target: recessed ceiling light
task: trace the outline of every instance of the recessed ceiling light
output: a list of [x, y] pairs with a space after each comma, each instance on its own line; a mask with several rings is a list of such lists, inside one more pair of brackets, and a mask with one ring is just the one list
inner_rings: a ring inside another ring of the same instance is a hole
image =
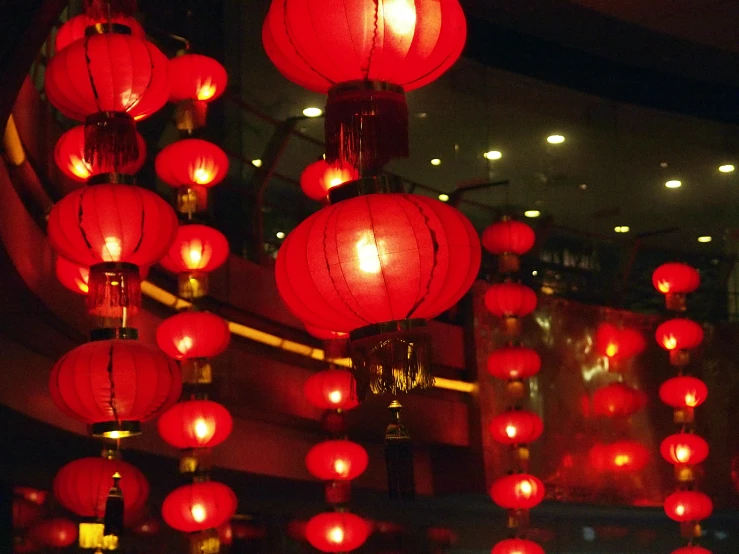
[[703, 243], [708, 243], [712, 241], [712, 238], [713, 237], [705, 235], [707, 236], [700, 236], [697, 238], [698, 242]]
[[430, 160], [431, 165], [435, 166], [439, 166], [441, 163], [441, 159], [437, 158], [434, 158]]
[[416, 114], [418, 118], [423, 119], [424, 119], [428, 117], [428, 113], [426, 112], [420, 112]]
[[538, 271], [537, 270], [533, 270], [532, 272], [532, 276], [536, 276], [538, 275]]
[[447, 202], [449, 200], [449, 196], [447, 194], [443, 193], [442, 193], [438, 195], [438, 199], [443, 202]]
[[617, 226], [613, 228], [616, 233], [627, 233], [630, 231], [630, 227], [628, 226]]
[[304, 116], [312, 118], [318, 117], [322, 115], [323, 115], [323, 110], [321, 108], [315, 107], [307, 107], [302, 112]]
[[281, 240], [285, 238], [285, 233], [281, 231], [277, 231], [279, 232], [276, 232], [276, 237]]
[[524, 212], [524, 216], [528, 218], [536, 218], [540, 216], [541, 214], [539, 210], [527, 210]]
[[251, 161], [251, 162], [253, 166], [258, 168], [262, 166], [262, 160], [260, 159], [255, 159]]
[[669, 181], [665, 182], [665, 187], [670, 188], [679, 188], [682, 186], [682, 182], [679, 180], [667, 180]]
[[492, 150], [485, 153], [484, 152], [484, 157], [489, 160], [497, 160], [502, 158], [502, 154], [501, 152], [496, 150]]
[[588, 186], [586, 183], [583, 183], [579, 185], [579, 189], [584, 191], [587, 190]]
[[668, 167], [668, 163], [664, 161], [662, 162], [660, 162], [659, 166], [662, 168], [666, 168]]
[[547, 137], [547, 142], [551, 144], [560, 144], [564, 142], [565, 142], [565, 138], [563, 135], [555, 134]]
[[730, 173], [735, 171], [735, 166], [731, 164], [725, 164], [718, 167], [719, 171], [723, 173]]

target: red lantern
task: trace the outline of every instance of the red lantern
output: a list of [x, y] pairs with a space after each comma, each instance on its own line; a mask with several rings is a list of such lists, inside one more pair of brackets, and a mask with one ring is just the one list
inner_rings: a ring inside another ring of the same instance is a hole
[[662, 442], [660, 448], [660, 452], [663, 458], [669, 463], [676, 465], [686, 464], [687, 465], [694, 465], [703, 462], [707, 457], [709, 453], [709, 447], [707, 442], [700, 436], [690, 433], [680, 432], [666, 437]]
[[179, 275], [179, 290], [180, 296], [190, 299], [198, 298], [207, 294], [208, 284], [208, 274], [223, 265], [229, 257], [229, 245], [225, 236], [219, 231], [211, 227], [200, 224], [187, 224], [179, 227], [175, 238], [166, 256], [160, 262], [164, 268]]
[[384, 391], [394, 392], [430, 386], [430, 340], [422, 329], [426, 319], [434, 317], [455, 304], [469, 288], [476, 277], [480, 261], [479, 241], [471, 224], [459, 211], [437, 200], [421, 196], [395, 193], [365, 195], [343, 200], [312, 215], [289, 234], [279, 251], [276, 264], [276, 281], [282, 299], [299, 319], [309, 324], [338, 331], [353, 331], [352, 346], [359, 398], [370, 389], [376, 393]]
[[368, 463], [368, 456], [366, 450], [359, 444], [346, 440], [330, 440], [319, 443], [312, 447], [306, 456], [305, 461], [308, 471], [316, 478], [325, 481], [333, 481], [342, 480], [349, 481], [357, 478], [366, 470]]
[[140, 433], [140, 422], [149, 420], [178, 400], [181, 389], [180, 371], [176, 364], [157, 349], [134, 340], [109, 339], [90, 342], [75, 348], [60, 359], [52, 369], [50, 379], [51, 398], [59, 409], [67, 415], [92, 426], [92, 435], [119, 438]]
[[629, 417], [638, 411], [646, 405], [647, 399], [646, 395], [642, 392], [622, 383], [612, 383], [599, 389], [594, 393], [592, 401], [593, 409], [593, 413], [598, 416], [615, 417]]
[[499, 379], [504, 380], [519, 380], [528, 378], [534, 376], [540, 371], [541, 365], [541, 360], [538, 354], [535, 350], [529, 348], [517, 346], [508, 346], [496, 350], [489, 355], [487, 362], [487, 369], [490, 374]]
[[705, 494], [698, 491], [684, 490], [673, 493], [666, 498], [664, 504], [664, 508], [666, 515], [675, 521], [680, 522], [696, 522], [707, 518], [712, 514], [713, 508], [713, 504], [710, 498]]
[[494, 503], [503, 508], [516, 510], [533, 508], [543, 500], [545, 492], [544, 484], [536, 477], [529, 474], [521, 473], [504, 476], [496, 480], [491, 487], [490, 494]]
[[169, 356], [178, 360], [215, 357], [225, 351], [230, 341], [230, 333], [228, 322], [222, 318], [209, 312], [189, 311], [183, 311], [164, 320], [157, 329], [156, 340], [160, 348]]
[[55, 548], [65, 548], [73, 544], [77, 539], [78, 530], [75, 523], [65, 518], [55, 518], [42, 521], [34, 526], [30, 532], [32, 538], [35, 543], [45, 546]]
[[367, 540], [371, 530], [367, 522], [359, 516], [346, 512], [325, 512], [312, 517], [306, 525], [305, 534], [307, 540], [314, 548], [327, 553], [349, 552], [358, 548]]
[[189, 53], [177, 56], [169, 61], [169, 74], [170, 82], [169, 101], [174, 102], [180, 102], [186, 100], [192, 100], [204, 102], [210, 102], [220, 97], [226, 89], [228, 78], [225, 68], [216, 60], [207, 56]]
[[519, 445], [528, 444], [540, 437], [543, 431], [543, 423], [540, 417], [533, 412], [526, 410], [508, 410], [494, 417], [490, 423], [489, 430], [495, 441], [502, 444], [511, 445]]
[[620, 441], [610, 444], [596, 444], [589, 453], [589, 457], [591, 465], [596, 471], [613, 473], [634, 472], [640, 471], [647, 465], [650, 456], [648, 449], [641, 444], [635, 441]]
[[[57, 279], [64, 287], [73, 292], [85, 295], [89, 292], [89, 267], [72, 262], [60, 256], [56, 256], [55, 268], [55, 272]], [[143, 281], [148, 274], [149, 267], [139, 267], [140, 280]]]
[[520, 267], [519, 257], [527, 252], [534, 246], [535, 236], [533, 229], [524, 223], [506, 218], [504, 219], [487, 227], [482, 234], [482, 245], [487, 251], [499, 256], [499, 271], [503, 273], [509, 273], [518, 271]]
[[441, 548], [447, 548], [455, 544], [458, 539], [458, 534], [452, 529], [445, 527], [431, 527], [427, 529], [426, 534], [430, 541]]
[[652, 280], [654, 287], [661, 293], [666, 295], [666, 307], [671, 310], [682, 311], [686, 310], [685, 301], [685, 294], [690, 293], [696, 290], [700, 283], [700, 277], [698, 271], [691, 266], [681, 263], [667, 263], [658, 267], [653, 273]]
[[[88, 27], [95, 25], [101, 22], [85, 14], [82, 14], [71, 18], [61, 26], [57, 32], [55, 40], [55, 50], [57, 53], [72, 43], [85, 37], [85, 32]], [[115, 25], [123, 25], [130, 28], [132, 36], [144, 40], [146, 36], [144, 29], [135, 18], [122, 15], [114, 15], [110, 21]]]
[[33, 542], [29, 537], [22, 535], [17, 535], [13, 537], [13, 554], [27, 554], [36, 552], [40, 551], [40, 546]]
[[711, 550], [695, 545], [691, 545], [689, 546], [682, 547], [673, 551], [672, 554], [712, 554]]
[[228, 158], [223, 150], [215, 144], [201, 139], [193, 138], [177, 141], [165, 147], [157, 156], [155, 162], [156, 173], [161, 180], [174, 187], [191, 186], [211, 187], [217, 185], [226, 177], [229, 166]]
[[339, 369], [328, 369], [317, 372], [306, 380], [303, 390], [303, 394], [307, 401], [318, 409], [327, 410], [348, 410], [358, 406], [358, 400], [355, 393], [354, 376], [348, 371]]
[[233, 423], [229, 411], [219, 403], [208, 400], [190, 400], [177, 403], [161, 415], [158, 421], [158, 431], [163, 440], [172, 446], [179, 449], [210, 448], [222, 443], [231, 433]]
[[537, 300], [536, 293], [527, 286], [510, 282], [505, 282], [491, 285], [486, 292], [484, 299], [485, 306], [492, 314], [504, 320], [504, 329], [507, 335], [514, 336], [520, 334], [520, 318], [529, 314], [536, 308]]
[[697, 347], [702, 342], [704, 334], [701, 326], [689, 319], [671, 319], [658, 326], [655, 336], [659, 345], [670, 352], [670, 360], [673, 365], [686, 365], [689, 360], [689, 355], [686, 351]]
[[304, 194], [310, 198], [317, 201], [323, 201], [327, 200], [329, 190], [346, 182], [354, 180], [358, 178], [358, 173], [355, 168], [345, 163], [328, 164], [325, 160], [321, 159], [308, 165], [303, 171], [300, 177], [300, 185]]
[[13, 495], [19, 496], [28, 501], [40, 506], [44, 504], [47, 496], [47, 491], [25, 486], [13, 486]]
[[492, 549], [491, 554], [545, 554], [544, 549], [538, 544], [532, 541], [524, 539], [513, 538], [504, 540], [496, 544]]
[[61, 468], [55, 476], [53, 487], [55, 498], [67, 509], [82, 517], [100, 519], [104, 517], [106, 501], [113, 482], [112, 476], [117, 472], [121, 475], [119, 485], [122, 492], [124, 507], [124, 515], [126, 519], [138, 512], [144, 505], [149, 495], [149, 486], [143, 474], [134, 466], [120, 459], [99, 457], [88, 457], [72, 461]]
[[14, 529], [22, 529], [30, 526], [41, 517], [42, 511], [38, 504], [27, 500], [23, 498], [15, 497], [12, 502], [12, 524]]
[[237, 508], [237, 499], [235, 493], [226, 485], [212, 481], [205, 481], [182, 486], [174, 490], [166, 497], [162, 506], [162, 515], [165, 522], [171, 527], [182, 532], [189, 533], [218, 527], [231, 519]]
[[329, 5], [319, 0], [308, 0], [299, 4], [274, 0], [264, 23], [262, 37], [266, 52], [279, 71], [292, 81], [313, 91], [329, 93], [326, 109], [326, 157], [330, 164], [338, 159], [357, 167], [359, 159], [367, 167], [379, 168], [391, 158], [408, 155], [408, 115], [404, 92], [430, 83], [451, 67], [462, 52], [466, 36], [466, 24], [463, 12], [457, 0], [386, 0], [379, 4], [372, 0], [345, 0]]
[[76, 126], [65, 132], [57, 141], [54, 152], [54, 156], [57, 167], [68, 177], [78, 182], [86, 182], [90, 177], [104, 173], [135, 174], [140, 170], [146, 159], [146, 144], [142, 136], [137, 131], [138, 156], [128, 163], [118, 167], [104, 164], [109, 160], [97, 160], [96, 165], [85, 162], [84, 147], [85, 133], [84, 126]]
[[661, 401], [675, 409], [675, 422], [679, 424], [693, 422], [693, 409], [701, 405], [706, 400], [708, 393], [705, 383], [699, 379], [691, 376], [678, 376], [667, 380], [660, 386], [659, 393]]
[[633, 357], [641, 353], [647, 345], [642, 335], [637, 331], [628, 327], [620, 328], [608, 323], [603, 323], [598, 328], [595, 335], [596, 350], [599, 355], [607, 357], [614, 362]]

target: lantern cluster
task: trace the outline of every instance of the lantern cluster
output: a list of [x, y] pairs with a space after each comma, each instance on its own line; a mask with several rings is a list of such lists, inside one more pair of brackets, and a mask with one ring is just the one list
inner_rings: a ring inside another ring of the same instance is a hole
[[13, 552], [35, 552], [41, 549], [61, 549], [69, 546], [76, 542], [78, 533], [76, 524], [68, 519], [50, 514], [46, 502], [47, 492], [25, 487], [13, 487], [12, 507]]
[[525, 380], [537, 374], [541, 366], [541, 360], [535, 350], [523, 346], [520, 339], [522, 319], [536, 308], [537, 299], [534, 291], [513, 279], [520, 268], [519, 257], [531, 249], [535, 241], [535, 233], [528, 225], [506, 217], [501, 221], [493, 224], [483, 231], [482, 245], [490, 253], [498, 256], [498, 269], [505, 279], [488, 287], [484, 299], [486, 309], [502, 320], [502, 331], [507, 343], [491, 353], [487, 362], [488, 371], [495, 377], [506, 382], [507, 407], [489, 422], [489, 431], [493, 440], [507, 448], [511, 455], [511, 473], [494, 480], [490, 490], [491, 499], [499, 506], [508, 511], [507, 527], [515, 537], [494, 545], [493, 552], [541, 552], [541, 546], [525, 538], [529, 520], [529, 510], [544, 500], [545, 486], [535, 475], [529, 474], [530, 444], [541, 436], [544, 428], [542, 420], [538, 414], [523, 407], [521, 402], [525, 396]]
[[[706, 385], [699, 379], [687, 374], [691, 361], [690, 351], [701, 344], [703, 337], [703, 329], [698, 323], [684, 317], [677, 317], [666, 321], [658, 326], [655, 336], [657, 343], [669, 353], [670, 365], [676, 368], [677, 376], [670, 378], [661, 385], [659, 392], [661, 400], [673, 409], [673, 419], [679, 431], [666, 437], [660, 445], [660, 452], [663, 458], [674, 467], [676, 490], [665, 499], [664, 508], [668, 517], [680, 523], [682, 537], [688, 541], [688, 546], [675, 552], [701, 548], [692, 544], [702, 534], [700, 522], [711, 515], [713, 508], [711, 498], [697, 489], [697, 466], [707, 458], [709, 453], [708, 443], [696, 433], [694, 409], [705, 401], [708, 393]], [[695, 291], [700, 283], [699, 273], [693, 268], [683, 263], [667, 263], [657, 268], [653, 274], [653, 284], [658, 291], [666, 295], [666, 309], [679, 314], [686, 311], [686, 294]]]

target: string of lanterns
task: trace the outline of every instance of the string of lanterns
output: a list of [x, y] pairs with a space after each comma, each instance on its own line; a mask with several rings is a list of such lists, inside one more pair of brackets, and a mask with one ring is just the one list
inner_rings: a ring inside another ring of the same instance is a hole
[[528, 473], [530, 458], [529, 445], [540, 437], [544, 428], [541, 418], [534, 412], [523, 408], [521, 404], [526, 392], [524, 380], [538, 374], [542, 362], [537, 352], [522, 345], [520, 339], [522, 328], [521, 318], [531, 313], [536, 308], [537, 298], [533, 290], [511, 279], [520, 269], [520, 256], [529, 251], [535, 243], [535, 233], [528, 225], [506, 217], [485, 229], [482, 236], [482, 244], [485, 249], [498, 257], [498, 271], [505, 276], [503, 282], [492, 284], [486, 292], [484, 299], [485, 306], [495, 316], [501, 318], [507, 344], [491, 353], [487, 361], [487, 369], [494, 377], [506, 381], [507, 408], [491, 420], [488, 429], [494, 441], [509, 448], [514, 466], [510, 473], [495, 480], [490, 488], [490, 495], [494, 503], [508, 511], [507, 526], [514, 536], [499, 542], [492, 549], [493, 554], [543, 554], [544, 550], [539, 544], [525, 538], [529, 522], [529, 510], [544, 500], [545, 486], [537, 477]]
[[[706, 385], [698, 378], [685, 374], [691, 361], [690, 351], [700, 345], [703, 339], [703, 328], [690, 319], [678, 317], [666, 321], [657, 327], [655, 337], [658, 344], [669, 353], [670, 364], [677, 369], [677, 376], [670, 378], [661, 385], [659, 392], [661, 400], [673, 409], [673, 420], [680, 431], [665, 438], [660, 445], [660, 453], [667, 462], [673, 465], [677, 489], [664, 500], [664, 510], [668, 517], [680, 523], [681, 535], [689, 544], [676, 550], [672, 554], [709, 554], [711, 552], [693, 543], [702, 535], [700, 521], [710, 516], [713, 510], [713, 504], [709, 496], [697, 490], [697, 478], [695, 466], [703, 462], [709, 454], [709, 444], [695, 432], [694, 409], [704, 403], [708, 393]], [[656, 289], [665, 295], [666, 309], [679, 314], [686, 311], [686, 295], [696, 290], [700, 283], [700, 276], [694, 268], [682, 263], [667, 263], [658, 267], [653, 273], [652, 280]]]

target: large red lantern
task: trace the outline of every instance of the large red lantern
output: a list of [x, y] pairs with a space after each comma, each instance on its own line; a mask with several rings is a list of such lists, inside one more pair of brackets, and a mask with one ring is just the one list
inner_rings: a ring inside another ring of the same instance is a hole
[[647, 345], [641, 333], [632, 328], [626, 327], [620, 328], [609, 323], [603, 323], [596, 329], [595, 340], [596, 350], [600, 356], [605, 356], [614, 363], [635, 356], [642, 352]]
[[237, 509], [237, 499], [235, 493], [226, 485], [213, 481], [205, 481], [182, 486], [171, 492], [165, 499], [162, 506], [162, 515], [165, 522], [171, 527], [181, 532], [190, 533], [218, 527], [231, 519]]
[[358, 401], [355, 391], [354, 377], [349, 371], [340, 369], [328, 369], [317, 372], [306, 380], [303, 390], [304, 396], [309, 403], [321, 410], [348, 410], [358, 406]]
[[371, 531], [370, 525], [363, 518], [348, 512], [325, 512], [312, 517], [308, 522], [305, 529], [305, 537], [313, 547], [323, 552], [330, 553], [349, 552], [358, 548], [366, 541]]
[[590, 464], [596, 471], [610, 473], [627, 473], [640, 471], [646, 466], [650, 457], [649, 450], [639, 442], [626, 440], [608, 444], [597, 444], [590, 450], [589, 455]]
[[84, 187], [70, 193], [54, 205], [49, 216], [47, 231], [50, 244], [59, 255], [81, 265], [90, 267], [89, 292], [87, 298], [87, 306], [90, 313], [104, 317], [121, 318], [126, 311], [132, 316], [140, 309], [140, 267], [151, 265], [164, 255], [175, 236], [178, 224], [175, 212], [163, 199], [153, 192], [134, 186], [110, 183]]
[[59, 409], [67, 415], [90, 425], [92, 435], [113, 438], [119, 438], [140, 433], [140, 423], [151, 419], [176, 401], [181, 391], [180, 371], [176, 363], [157, 349], [135, 340], [108, 339], [90, 342], [77, 347], [62, 357], [53, 367], [50, 376], [50, 390], [52, 399]]
[[113, 482], [113, 476], [116, 472], [121, 475], [119, 486], [122, 492], [124, 507], [124, 515], [126, 519], [135, 514], [144, 506], [149, 494], [149, 486], [143, 474], [134, 466], [120, 459], [100, 457], [88, 457], [72, 461], [61, 468], [55, 476], [53, 485], [54, 495], [63, 507], [82, 517], [100, 519], [104, 516], [107, 497]]
[[688, 319], [679, 318], [669, 320], [658, 326], [655, 336], [659, 345], [670, 352], [670, 360], [673, 365], [686, 365], [689, 360], [689, 355], [687, 351], [695, 348], [702, 342], [704, 334], [702, 327], [693, 321]]
[[652, 281], [655, 288], [660, 292], [666, 296], [666, 307], [671, 310], [682, 311], [686, 310], [685, 301], [685, 294], [695, 291], [700, 284], [700, 277], [698, 271], [689, 265], [681, 263], [667, 263], [660, 266], [653, 272]]
[[709, 453], [709, 447], [707, 442], [700, 436], [690, 433], [682, 432], [670, 435], [663, 440], [660, 446], [660, 452], [663, 458], [669, 463], [676, 465], [694, 465], [703, 462], [707, 457]]
[[713, 510], [713, 504], [710, 498], [702, 492], [689, 490], [682, 490], [671, 494], [665, 499], [664, 508], [666, 515], [675, 521], [680, 522], [695, 522], [705, 519], [711, 515]]
[[175, 187], [212, 187], [223, 181], [227, 174], [229, 166], [228, 158], [223, 150], [215, 144], [201, 139], [193, 138], [177, 141], [165, 147], [157, 156], [155, 162], [155, 170], [160, 179], [169, 185]]
[[503, 220], [495, 223], [486, 228], [482, 235], [482, 245], [487, 251], [499, 256], [499, 271], [503, 273], [511, 273], [519, 270], [520, 266], [519, 257], [527, 252], [534, 246], [535, 236], [533, 229], [525, 223], [505, 218]]
[[[107, 22], [102, 22], [86, 14], [82, 14], [71, 18], [61, 26], [57, 32], [55, 40], [55, 50], [57, 53], [72, 43], [85, 37], [86, 28], [99, 24], [107, 25]], [[145, 39], [146, 34], [143, 28], [135, 18], [120, 14], [112, 16], [110, 22], [114, 25], [122, 25], [128, 27], [131, 31], [131, 35], [140, 39]]]
[[208, 286], [208, 274], [225, 263], [230, 251], [228, 241], [221, 232], [211, 227], [200, 224], [189, 224], [180, 226], [168, 252], [160, 263], [166, 269], [179, 275], [179, 290], [180, 296], [190, 299], [198, 298], [207, 294]]
[[462, 51], [466, 36], [466, 24], [463, 12], [457, 0], [344, 0], [331, 4], [316, 0], [305, 0], [299, 3], [274, 0], [264, 23], [262, 37], [266, 52], [279, 71], [295, 83], [316, 92], [328, 92], [326, 111], [326, 157], [330, 164], [339, 159], [358, 168], [360, 159], [365, 167], [379, 168], [391, 158], [408, 155], [408, 114], [404, 93], [432, 82], [453, 65]]
[[424, 330], [425, 320], [434, 317], [455, 304], [470, 287], [478, 272], [480, 260], [479, 240], [470, 222], [457, 210], [435, 199], [410, 194], [389, 193], [366, 195], [343, 200], [312, 215], [289, 234], [279, 251], [276, 263], [276, 281], [281, 297], [295, 315], [305, 323], [337, 331], [352, 332], [352, 353], [360, 399], [369, 389], [376, 393], [401, 391], [431, 386], [430, 363], [430, 340]]
[[708, 394], [708, 390], [704, 382], [697, 378], [690, 376], [678, 376], [669, 379], [660, 385], [659, 395], [662, 402], [674, 408], [674, 416], [675, 422], [679, 424], [693, 422], [694, 408], [704, 403]]
[[492, 549], [491, 554], [545, 554], [544, 549], [538, 544], [532, 541], [525, 539], [514, 538], [512, 539], [506, 539], [496, 544]]
[[368, 456], [366, 450], [359, 444], [346, 440], [329, 440], [317, 444], [310, 449], [305, 459], [307, 469], [316, 478], [325, 481], [349, 481], [358, 477], [366, 470], [368, 463]]
[[629, 417], [646, 405], [647, 399], [646, 395], [641, 391], [635, 389], [623, 383], [612, 383], [597, 390], [593, 395], [592, 401], [593, 411], [594, 415], [609, 417]]
[[358, 178], [358, 173], [355, 168], [345, 163], [340, 163], [328, 164], [325, 160], [321, 159], [308, 165], [301, 174], [300, 179], [300, 185], [304, 194], [310, 198], [317, 201], [327, 201], [329, 190], [349, 181], [352, 181]]
[[539, 504], [544, 498], [545, 490], [544, 484], [536, 477], [532, 475], [523, 473], [504, 476], [496, 480], [491, 487], [490, 492], [493, 501], [500, 507], [513, 510], [528, 509], [532, 508]]
[[494, 417], [491, 421], [489, 426], [489, 430], [495, 441], [502, 444], [511, 445], [523, 445], [528, 444], [540, 437], [543, 431], [543, 423], [540, 417], [536, 413], [526, 410], [521, 409], [506, 411]]
[[210, 448], [222, 443], [231, 433], [233, 422], [229, 411], [219, 403], [209, 400], [188, 400], [177, 403], [161, 415], [158, 421], [158, 431], [163, 440], [172, 446], [179, 449]]
[[73, 544], [77, 539], [78, 532], [76, 524], [68, 519], [64, 518], [54, 518], [39, 522], [31, 529], [30, 534], [35, 543], [52, 548], [65, 548]]

